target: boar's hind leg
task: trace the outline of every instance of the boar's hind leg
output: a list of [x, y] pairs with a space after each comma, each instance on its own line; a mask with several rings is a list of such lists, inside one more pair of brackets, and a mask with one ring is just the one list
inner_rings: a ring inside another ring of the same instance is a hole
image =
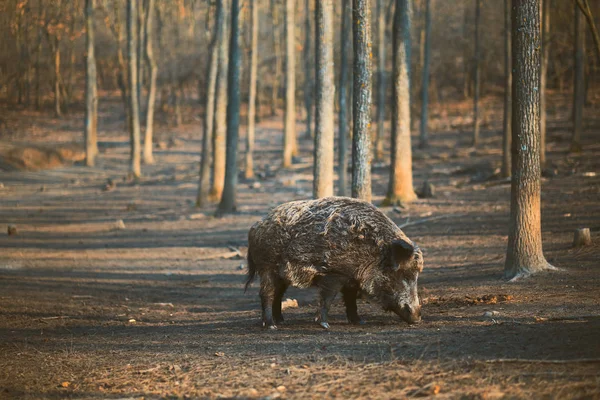
[[347, 284], [342, 287], [341, 291], [346, 308], [346, 313], [348, 321], [352, 324], [364, 324], [364, 320], [358, 315], [356, 302], [358, 293], [358, 287], [354, 284]]
[[288, 286], [280, 279], [276, 279], [275, 283], [275, 287], [274, 298], [272, 308], [272, 313], [274, 322], [278, 324], [284, 321], [282, 314], [282, 300], [285, 292]]
[[275, 296], [275, 287], [276, 277], [270, 274], [264, 274], [261, 278], [261, 286], [259, 296], [260, 294], [262, 309], [262, 315], [263, 327], [271, 329], [277, 329], [273, 319], [273, 304]]
[[335, 297], [340, 290], [343, 284], [338, 276], [326, 276], [321, 279], [318, 284], [320, 296], [320, 308], [316, 318], [316, 321], [320, 323], [321, 327], [329, 330], [328, 317], [329, 309]]

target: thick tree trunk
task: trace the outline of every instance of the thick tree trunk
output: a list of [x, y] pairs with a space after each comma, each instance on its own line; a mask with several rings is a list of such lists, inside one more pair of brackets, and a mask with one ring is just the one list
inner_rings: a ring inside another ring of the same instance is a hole
[[137, 46], [136, 33], [137, 11], [136, 4], [137, 0], [128, 0], [127, 5], [127, 35], [128, 47], [127, 51], [128, 55], [129, 85], [129, 110], [131, 118], [130, 131], [131, 157], [131, 163], [130, 172], [135, 177], [141, 177], [140, 156], [140, 132], [139, 105], [137, 95]]
[[313, 138], [312, 119], [313, 121], [313, 107], [314, 85], [312, 72], [314, 65], [312, 61], [311, 44], [312, 37], [311, 32], [311, 0], [305, 0], [305, 36], [303, 58], [304, 56], [304, 100], [306, 112], [306, 125], [305, 138]]
[[284, 128], [283, 168], [292, 166], [292, 156], [296, 147], [296, 131], [295, 84], [295, 0], [286, 0], [285, 15], [286, 56], [286, 94]]
[[219, 66], [218, 71], [213, 132], [213, 176], [210, 197], [213, 201], [218, 201], [221, 199], [224, 185], [226, 160], [227, 104], [228, 104], [227, 93], [228, 65], [229, 41], [229, 8], [230, 0], [222, 0], [224, 13], [223, 20], [223, 35], [220, 37], [218, 62]]
[[546, 163], [546, 155], [547, 111], [546, 100], [547, 78], [549, 56], [550, 34], [550, 14], [551, 0], [542, 0], [542, 54], [541, 67], [540, 90], [540, 161], [542, 168]]
[[512, 74], [511, 51], [511, 0], [504, 0], [505, 12], [504, 11], [505, 25], [504, 39], [505, 51], [505, 81], [504, 104], [503, 133], [503, 149], [501, 175], [506, 178], [511, 176], [511, 138], [512, 88]]
[[417, 199], [413, 188], [412, 165], [412, 157], [410, 127], [410, 73], [411, 25], [412, 10], [410, 0], [396, 0], [396, 8], [394, 17], [393, 38], [393, 99], [392, 122], [391, 163], [389, 186], [384, 205], [407, 204]]
[[86, 99], [85, 126], [86, 160], [86, 166], [95, 166], [95, 157], [97, 153], [97, 107], [98, 103], [97, 90], [97, 77], [95, 53], [95, 37], [94, 16], [95, 0], [86, 0], [85, 8], [86, 30], [86, 45], [87, 49], [86, 66], [86, 89], [85, 93]]
[[349, 193], [347, 188], [348, 176], [347, 172], [348, 164], [348, 120], [348, 96], [349, 62], [349, 56], [352, 51], [352, 0], [344, 0], [342, 3], [341, 46], [342, 47], [340, 65], [339, 90], [339, 112], [338, 121], [339, 125], [338, 132], [338, 181], [338, 195], [345, 196]]
[[574, 77], [573, 110], [573, 132], [571, 144], [571, 151], [576, 152], [581, 151], [581, 135], [583, 127], [583, 112], [585, 97], [584, 99], [585, 86], [584, 67], [585, 63], [584, 59], [585, 55], [585, 22], [582, 13], [577, 4], [574, 7], [575, 21], [574, 50]]
[[507, 252], [504, 274], [506, 278], [513, 279], [526, 276], [543, 270], [552, 268], [545, 259], [542, 250], [541, 223], [541, 190], [539, 153], [540, 103], [539, 91], [541, 51], [539, 0], [512, 0], [512, 67], [514, 76], [512, 83], [513, 100], [512, 105], [512, 170], [510, 222]]
[[246, 143], [246, 152], [245, 175], [246, 179], [254, 178], [253, 157], [255, 134], [255, 118], [257, 83], [258, 49], [258, 33], [259, 29], [258, 22], [258, 15], [259, 3], [254, 1], [250, 3], [251, 11], [251, 51], [249, 88], [248, 111], [248, 125]]
[[315, 141], [314, 170], [313, 197], [317, 198], [333, 196], [334, 145], [334, 97], [335, 93], [334, 80], [333, 41], [333, 0], [317, 0], [315, 9], [316, 31], [316, 106]]
[[369, 0], [353, 0], [353, 12], [354, 64], [353, 73], [354, 77], [353, 118], [352, 173], [352, 197], [371, 202], [371, 139], [370, 135], [371, 119], [370, 115], [372, 98], [371, 87], [371, 75], [372, 71], [371, 62], [371, 27], [370, 20], [371, 16]]
[[156, 93], [156, 82], [158, 73], [158, 69], [153, 50], [153, 42], [154, 33], [153, 29], [154, 9], [154, 0], [148, 0], [145, 21], [146, 26], [144, 32], [146, 37], [145, 42], [145, 53], [146, 61], [150, 68], [150, 83], [148, 97], [146, 117], [146, 125], [144, 145], [144, 163], [149, 164], [154, 164], [153, 149], [153, 135], [154, 113]]
[[215, 105], [215, 100], [219, 62], [219, 46], [224, 28], [224, 15], [223, 0], [217, 0], [213, 36], [210, 53], [206, 83], [206, 92], [204, 110], [202, 148], [200, 171], [199, 186], [196, 201], [196, 207], [202, 207], [207, 203], [209, 195], [210, 173], [210, 154], [211, 140], [213, 132]]
[[473, 147], [478, 145], [480, 129], [479, 103], [481, 80], [480, 59], [481, 55], [480, 46], [480, 16], [481, 0], [475, 0], [476, 7], [475, 12], [475, 39], [474, 62], [474, 72], [473, 79], [474, 89], [473, 112], [473, 128], [474, 130], [472, 142]]
[[238, 173], [237, 166], [237, 152], [239, 132], [240, 112], [240, 69], [241, 59], [239, 41], [239, 15], [240, 11], [239, 0], [231, 0], [231, 27], [229, 53], [228, 86], [227, 121], [227, 146], [226, 167], [225, 184], [221, 200], [218, 209], [218, 214], [230, 213], [236, 211], [236, 190]]
[[377, 79], [377, 133], [375, 143], [375, 158], [378, 162], [383, 160], [384, 144], [384, 132], [385, 110], [386, 101], [385, 78], [385, 32], [386, 28], [385, 9], [383, 2], [385, 0], [377, 0], [377, 40], [378, 52], [377, 56], [378, 60]]
[[431, 31], [431, 19], [430, 0], [425, 0], [425, 26], [424, 49], [423, 59], [422, 80], [422, 93], [421, 97], [422, 101], [421, 108], [422, 108], [420, 126], [420, 148], [426, 148], [428, 145], [428, 129], [427, 125], [428, 119], [428, 102], [429, 78], [430, 56], [430, 49], [431, 45], [430, 41]]

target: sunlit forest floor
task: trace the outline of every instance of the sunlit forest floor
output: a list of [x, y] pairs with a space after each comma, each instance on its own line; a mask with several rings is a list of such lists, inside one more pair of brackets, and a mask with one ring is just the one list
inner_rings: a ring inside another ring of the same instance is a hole
[[[397, 224], [414, 223], [403, 230], [423, 248], [426, 266], [420, 280], [424, 322], [410, 327], [363, 298], [358, 305], [367, 325], [348, 326], [340, 298], [333, 307], [329, 332], [312, 322], [316, 308], [314, 291], [289, 290], [286, 297], [297, 300], [298, 307], [285, 310], [286, 323], [276, 332], [262, 330], [257, 284], [243, 293], [248, 228], [274, 205], [312, 196], [312, 140], [301, 139], [298, 161], [290, 170], [281, 170], [282, 116], [263, 118], [257, 127], [256, 181], [239, 180], [238, 214], [215, 219], [215, 205], [202, 209], [194, 208], [198, 177], [201, 130], [198, 110], [187, 110], [185, 125], [175, 128], [162, 124], [157, 129], [156, 165], [143, 166], [143, 177], [137, 181], [127, 180], [129, 146], [119, 99], [100, 102], [100, 152], [96, 168], [65, 164], [58, 158], [27, 172], [5, 156], [0, 178], [0, 227], [15, 224], [17, 235], [0, 235], [0, 398], [288, 398], [393, 398], [424, 397], [481, 399], [508, 398], [600, 398], [600, 112], [588, 107], [581, 154], [569, 154], [568, 98], [556, 96], [550, 114], [548, 141], [548, 169], [543, 180], [542, 224], [545, 255], [559, 270], [509, 284], [502, 277], [508, 230], [510, 185], [496, 177], [501, 155], [501, 106], [498, 100], [486, 99], [481, 147], [470, 149], [470, 103], [454, 103], [433, 107], [431, 148], [414, 151], [415, 188], [427, 180], [435, 186], [435, 198], [420, 200], [406, 209], [382, 208]], [[8, 110], [2, 106], [3, 130], [11, 138], [1, 143], [4, 154], [26, 146], [76, 149], [61, 157], [78, 159], [82, 152], [71, 144], [82, 141], [82, 115], [78, 110], [60, 120], [43, 113]], [[387, 188], [388, 162], [373, 164], [374, 203], [379, 204]], [[593, 245], [579, 250], [571, 247], [575, 228], [591, 227]], [[303, 124], [298, 120], [298, 133], [303, 136]]]

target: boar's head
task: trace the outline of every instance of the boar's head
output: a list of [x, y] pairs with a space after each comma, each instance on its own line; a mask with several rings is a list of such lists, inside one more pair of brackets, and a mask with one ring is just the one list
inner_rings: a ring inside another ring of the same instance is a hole
[[418, 275], [423, 270], [423, 258], [421, 250], [409, 240], [397, 239], [390, 244], [390, 252], [383, 267], [386, 278], [381, 287], [378, 288], [378, 296], [385, 310], [394, 312], [409, 324], [418, 323], [421, 319], [421, 306], [417, 288]]

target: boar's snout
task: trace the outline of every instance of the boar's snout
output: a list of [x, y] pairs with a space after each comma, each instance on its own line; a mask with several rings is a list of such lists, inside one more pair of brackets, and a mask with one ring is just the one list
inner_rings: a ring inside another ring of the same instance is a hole
[[421, 321], [421, 305], [411, 306], [406, 304], [400, 308], [398, 314], [403, 320], [409, 324], [415, 324]]

